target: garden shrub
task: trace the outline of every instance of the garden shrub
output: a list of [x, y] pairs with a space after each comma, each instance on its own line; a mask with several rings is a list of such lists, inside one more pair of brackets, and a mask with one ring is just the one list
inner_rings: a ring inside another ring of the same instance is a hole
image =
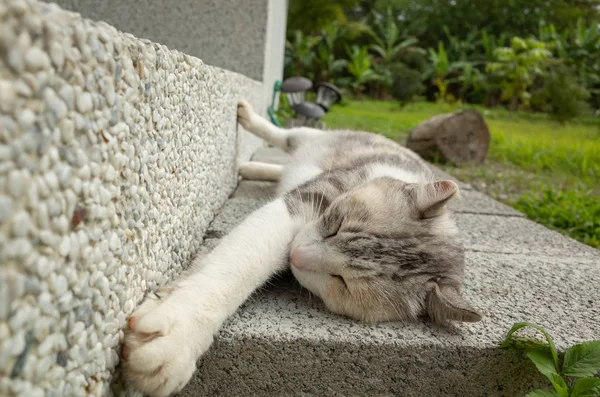
[[557, 120], [563, 122], [568, 120], [588, 113], [590, 109], [588, 102], [590, 95], [588, 91], [578, 83], [577, 78], [573, 70], [561, 63], [551, 68], [544, 76], [543, 87], [532, 94], [532, 105], [537, 108], [545, 112], [551, 113]]
[[390, 90], [391, 95], [397, 100], [399, 101], [402, 106], [408, 103], [424, 92], [425, 88], [421, 81], [421, 74], [417, 71], [412, 69], [401, 63], [391, 65], [392, 83]]

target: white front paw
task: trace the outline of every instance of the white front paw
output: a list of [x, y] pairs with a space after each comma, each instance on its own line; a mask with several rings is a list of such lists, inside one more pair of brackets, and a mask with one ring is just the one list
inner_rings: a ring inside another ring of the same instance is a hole
[[179, 391], [188, 383], [196, 368], [196, 362], [200, 355], [206, 351], [212, 342], [213, 334], [208, 328], [203, 332], [199, 330], [196, 322], [186, 312], [186, 308], [163, 297], [163, 300], [154, 298], [147, 299], [136, 311], [129, 320], [122, 351], [124, 373], [127, 380], [133, 384], [138, 390], [152, 397], [164, 397]]
[[246, 101], [242, 101], [238, 104], [237, 113], [237, 120], [245, 129], [249, 131], [252, 129], [253, 121], [255, 114], [250, 104]]

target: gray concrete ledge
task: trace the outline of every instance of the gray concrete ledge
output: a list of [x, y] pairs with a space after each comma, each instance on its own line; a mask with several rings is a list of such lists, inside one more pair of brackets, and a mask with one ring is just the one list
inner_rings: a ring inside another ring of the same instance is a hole
[[[329, 313], [321, 302], [302, 289], [289, 273], [282, 274], [256, 293], [225, 325], [212, 348], [199, 362], [199, 370], [181, 396], [275, 395], [306, 396], [334, 395], [355, 396], [440, 396], [515, 397], [547, 384], [530, 362], [521, 355], [498, 349], [498, 344], [515, 321], [533, 321], [546, 327], [555, 338], [559, 349], [600, 335], [600, 295], [597, 291], [600, 280], [600, 251], [585, 246], [523, 218], [520, 214], [477, 192], [463, 192], [463, 200], [454, 208], [466, 249], [467, 272], [463, 294], [486, 315], [482, 322], [440, 329], [426, 322], [403, 324], [394, 322], [374, 325], [366, 325]], [[209, 229], [211, 247], [218, 243], [218, 239], [274, 195], [275, 183], [242, 181], [237, 190], [221, 209]], [[262, 148], [253, 158], [265, 161]], [[278, 154], [273, 152], [269, 159], [277, 159]]]

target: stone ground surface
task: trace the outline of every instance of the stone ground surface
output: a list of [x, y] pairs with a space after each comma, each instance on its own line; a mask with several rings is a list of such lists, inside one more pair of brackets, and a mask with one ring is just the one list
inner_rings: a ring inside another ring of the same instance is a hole
[[[439, 329], [426, 322], [411, 324], [392, 323], [365, 325], [329, 313], [321, 302], [302, 289], [290, 274], [281, 275], [255, 294], [225, 325], [212, 348], [201, 360], [192, 382], [181, 392], [181, 396], [284, 395], [437, 396], [522, 396], [534, 388], [547, 385], [527, 359], [516, 353], [497, 349], [498, 343], [515, 321], [531, 321], [543, 325], [556, 339], [559, 348], [600, 336], [600, 294], [597, 288], [600, 282], [600, 251], [581, 244], [528, 220], [520, 213], [470, 189], [469, 185], [461, 184], [463, 199], [453, 204], [467, 254], [467, 274], [464, 291], [466, 296], [485, 316], [484, 321], [473, 324], [462, 324], [450, 329]], [[208, 230], [204, 247], [206, 252], [249, 214], [275, 195], [275, 183], [242, 181], [237, 190], [222, 208]], [[256, 161], [286, 163], [285, 155], [272, 149], [260, 149], [252, 159]]]

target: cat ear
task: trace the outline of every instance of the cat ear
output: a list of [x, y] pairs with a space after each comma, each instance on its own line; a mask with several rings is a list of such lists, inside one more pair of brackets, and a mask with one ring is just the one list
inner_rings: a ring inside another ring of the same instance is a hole
[[482, 320], [482, 315], [468, 304], [461, 295], [457, 288], [449, 285], [442, 285], [436, 284], [434, 288], [429, 294], [427, 298], [427, 310], [429, 315], [434, 322], [438, 324], [445, 324], [449, 321], [476, 322]]
[[417, 198], [417, 207], [422, 218], [431, 218], [439, 216], [444, 212], [444, 208], [446, 204], [452, 197], [458, 193], [458, 185], [454, 182], [450, 180], [442, 180], [422, 185], [418, 191]]

